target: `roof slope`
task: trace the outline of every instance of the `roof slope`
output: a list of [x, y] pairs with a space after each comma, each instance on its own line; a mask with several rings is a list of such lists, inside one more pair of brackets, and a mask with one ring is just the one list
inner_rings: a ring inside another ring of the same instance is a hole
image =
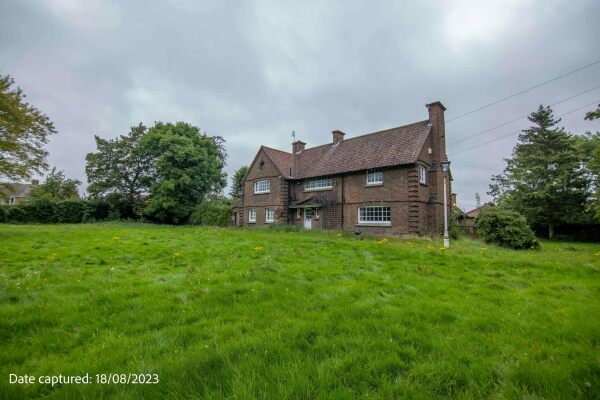
[[292, 154], [279, 150], [271, 148], [264, 146], [261, 147], [267, 155], [271, 160], [282, 175], [289, 178], [293, 162], [293, 158]]
[[34, 186], [33, 184], [16, 183], [0, 182], [0, 192], [1, 192], [8, 196], [15, 197], [28, 197], [30, 193]]
[[[299, 179], [337, 174], [362, 170], [415, 163], [431, 129], [428, 119], [420, 122], [368, 134], [340, 141], [336, 144], [327, 144], [303, 150], [296, 154], [294, 179]], [[288, 176], [294, 162], [292, 154], [262, 146], [284, 176]]]

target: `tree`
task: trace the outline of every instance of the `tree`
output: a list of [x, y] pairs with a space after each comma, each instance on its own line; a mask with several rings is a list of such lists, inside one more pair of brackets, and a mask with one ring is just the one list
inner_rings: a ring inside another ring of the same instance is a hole
[[591, 183], [591, 188], [594, 193], [588, 205], [588, 209], [596, 220], [600, 220], [600, 132], [593, 133], [586, 132], [585, 135], [579, 136], [577, 139], [578, 148], [581, 154], [581, 158]]
[[203, 200], [206, 195], [220, 193], [226, 184], [226, 175], [223, 170], [227, 156], [224, 146], [224, 140], [217, 136], [212, 137], [201, 133], [198, 128], [183, 122], [177, 124], [157, 122], [141, 140], [141, 151], [155, 159], [156, 181], [150, 186], [150, 195], [144, 210], [144, 215], [152, 220], [165, 223], [180, 224], [187, 221], [195, 205]]
[[155, 164], [156, 156], [145, 152], [140, 143], [147, 131], [146, 127], [142, 123], [132, 127], [127, 135], [120, 135], [117, 139], [107, 140], [95, 136], [97, 151], [93, 153], [88, 153], [86, 157], [86, 173], [89, 184], [87, 190], [93, 198], [111, 197], [124, 202], [129, 214], [133, 214], [133, 210], [136, 199], [143, 193], [147, 193], [151, 185], [156, 179]]
[[554, 236], [555, 225], [565, 222], [574, 222], [583, 215], [588, 194], [589, 181], [580, 165], [580, 156], [575, 144], [575, 139], [562, 128], [554, 128], [561, 121], [554, 119], [551, 108], [540, 106], [537, 111], [532, 113], [528, 118], [534, 125], [522, 131], [519, 137], [519, 142], [514, 148], [511, 159], [506, 159], [507, 165], [502, 174], [493, 176], [489, 194], [500, 204], [523, 214], [532, 226], [546, 227], [550, 238]]
[[55, 166], [42, 184], [33, 189], [30, 196], [32, 200], [46, 199], [59, 201], [75, 199], [79, 198], [78, 187], [81, 183], [79, 180], [66, 178], [63, 171], [57, 170]]
[[479, 193], [477, 191], [475, 194], [476, 206], [476, 208], [480, 208], [481, 206], [481, 198]]
[[235, 199], [241, 198], [243, 194], [243, 180], [248, 170], [248, 166], [242, 166], [237, 170], [233, 176], [232, 183], [232, 187], [230, 191], [230, 196]]
[[598, 105], [598, 107], [595, 111], [591, 111], [587, 113], [585, 119], [588, 120], [594, 120], [600, 118], [600, 105]]
[[48, 167], [46, 161], [47, 153], [43, 147], [47, 143], [49, 135], [56, 133], [54, 126], [47, 116], [24, 100], [26, 96], [19, 87], [13, 89], [14, 81], [9, 75], [0, 75], [0, 175], [12, 180], [29, 179], [33, 173], [41, 174]]

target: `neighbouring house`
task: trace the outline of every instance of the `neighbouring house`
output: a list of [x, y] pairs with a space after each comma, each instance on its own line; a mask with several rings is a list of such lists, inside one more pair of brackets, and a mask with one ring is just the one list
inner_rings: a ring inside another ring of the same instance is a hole
[[12, 205], [21, 204], [27, 202], [30, 196], [31, 191], [40, 184], [38, 180], [32, 180], [31, 184], [17, 183], [0, 183], [0, 204], [8, 204]]
[[490, 207], [492, 205], [489, 203], [485, 203], [479, 207], [467, 212], [463, 212], [458, 215], [457, 225], [467, 233], [474, 234], [475, 232], [475, 220], [479, 213], [486, 208]]
[[308, 229], [329, 229], [355, 231], [384, 235], [436, 235], [442, 232], [444, 223], [443, 197], [444, 177], [447, 177], [448, 215], [451, 207], [451, 173], [442, 171], [441, 162], [447, 159], [446, 149], [444, 113], [446, 109], [439, 101], [427, 104], [429, 119], [415, 123], [346, 139], [344, 132], [333, 130], [331, 143], [309, 148], [301, 141], [294, 141], [291, 153], [263, 146], [258, 151], [243, 181], [243, 196], [232, 210], [232, 220], [236, 226], [267, 226], [274, 223], [288, 223]]

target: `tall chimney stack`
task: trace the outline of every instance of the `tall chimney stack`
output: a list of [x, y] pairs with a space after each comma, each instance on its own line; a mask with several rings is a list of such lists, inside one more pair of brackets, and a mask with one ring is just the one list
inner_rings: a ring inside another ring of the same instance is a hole
[[445, 128], [444, 112], [446, 109], [444, 105], [439, 101], [426, 104], [429, 114], [429, 120], [432, 127], [434, 137], [433, 150], [433, 162], [436, 163], [442, 162], [446, 157]]
[[335, 144], [345, 139], [344, 138], [345, 133], [339, 130], [333, 130], [332, 132], [333, 144]]

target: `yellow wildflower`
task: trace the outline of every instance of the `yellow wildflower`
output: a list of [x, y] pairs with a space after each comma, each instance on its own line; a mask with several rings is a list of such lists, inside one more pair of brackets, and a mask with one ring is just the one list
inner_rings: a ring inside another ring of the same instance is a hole
[[117, 241], [121, 240], [120, 239], [120, 237], [116, 236], [112, 237], [112, 240]]

